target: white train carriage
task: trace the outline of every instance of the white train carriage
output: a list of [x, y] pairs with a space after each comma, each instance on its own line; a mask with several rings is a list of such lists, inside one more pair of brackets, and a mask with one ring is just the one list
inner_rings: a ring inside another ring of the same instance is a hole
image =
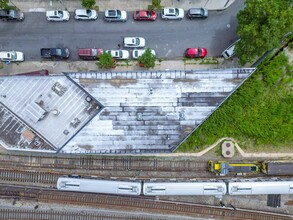
[[210, 195], [221, 196], [226, 194], [227, 192], [227, 188], [225, 183], [223, 182], [145, 182], [143, 185], [143, 194], [147, 196], [168, 195]]
[[141, 193], [142, 185], [141, 187], [141, 182], [136, 182], [109, 180], [89, 179], [79, 178], [59, 177], [57, 183], [57, 189], [59, 190], [70, 191], [85, 192], [96, 193], [111, 194], [132, 195], [140, 195]]
[[273, 194], [293, 194], [293, 179], [289, 180], [271, 179], [267, 180], [246, 180], [229, 182], [228, 185], [228, 194], [233, 195], [252, 195]]

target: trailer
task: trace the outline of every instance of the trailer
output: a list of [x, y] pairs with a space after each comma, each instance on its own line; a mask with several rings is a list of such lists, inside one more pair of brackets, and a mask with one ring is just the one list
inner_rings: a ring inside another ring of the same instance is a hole
[[234, 162], [220, 161], [214, 162], [216, 161], [209, 161], [208, 164], [208, 169], [209, 171], [214, 173], [217, 175], [224, 176], [230, 173], [233, 173], [239, 175], [245, 175], [248, 173], [252, 173], [256, 174], [261, 172], [261, 163], [257, 162]]
[[293, 161], [263, 161], [261, 165], [261, 171], [266, 174], [269, 175], [293, 175]]

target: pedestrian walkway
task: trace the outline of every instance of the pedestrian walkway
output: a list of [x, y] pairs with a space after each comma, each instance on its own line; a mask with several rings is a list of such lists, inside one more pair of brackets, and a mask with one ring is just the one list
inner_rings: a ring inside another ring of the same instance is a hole
[[[21, 10], [25, 12], [42, 12], [48, 10], [60, 9], [64, 9], [72, 12], [76, 9], [81, 7], [81, 0], [26, 0], [28, 1], [21, 0], [14, 0], [9, 2], [11, 2]], [[222, 10], [230, 6], [235, 0], [162, 0], [160, 4], [164, 7], [177, 7], [182, 8], [185, 10], [196, 7], [203, 7], [209, 10]], [[96, 0], [96, 4], [99, 8], [100, 11], [104, 11], [108, 9], [119, 9], [129, 11], [133, 11], [141, 9], [147, 9], [148, 5], [150, 5], [152, 1], [150, 0]]]

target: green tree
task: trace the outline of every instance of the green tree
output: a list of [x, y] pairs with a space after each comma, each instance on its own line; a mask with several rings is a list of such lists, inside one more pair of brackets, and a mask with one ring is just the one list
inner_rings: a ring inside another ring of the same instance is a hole
[[7, 0], [0, 0], [0, 8], [3, 9], [8, 9], [11, 7], [8, 5], [9, 1]]
[[109, 69], [114, 67], [115, 65], [115, 61], [111, 55], [112, 54], [104, 52], [100, 55], [99, 60], [100, 61], [96, 63], [100, 68], [104, 68]]
[[147, 48], [145, 52], [138, 58], [138, 60], [141, 65], [146, 68], [153, 68], [155, 65], [155, 61], [156, 59], [155, 54], [154, 56], [151, 52], [151, 49], [149, 48]]
[[81, 3], [82, 6], [87, 9], [92, 9], [96, 3], [96, 0], [82, 0]]
[[244, 64], [253, 61], [256, 57], [261, 55], [268, 50], [270, 50], [277, 46], [280, 42], [284, 35], [293, 29], [293, 15], [292, 0], [245, 0], [245, 8], [239, 12], [237, 16], [238, 20], [237, 34], [242, 40], [237, 44], [235, 49], [237, 54], [240, 59], [240, 64]]
[[162, 9], [161, 3], [161, 0], [152, 0], [152, 5], [148, 5], [148, 9], [151, 10], [157, 10], [155, 9], [160, 10]]

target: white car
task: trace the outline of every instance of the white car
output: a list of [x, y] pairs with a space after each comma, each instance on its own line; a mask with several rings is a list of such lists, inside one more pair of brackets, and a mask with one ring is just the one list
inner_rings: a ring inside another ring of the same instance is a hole
[[51, 10], [53, 11], [48, 11], [46, 12], [46, 16], [48, 21], [68, 21], [70, 19], [70, 15], [68, 11], [60, 10]]
[[176, 20], [182, 20], [184, 17], [184, 10], [180, 8], [163, 8], [161, 11], [161, 15], [162, 19], [167, 20], [171, 19]]
[[80, 20], [96, 20], [98, 18], [98, 14], [97, 11], [93, 10], [85, 9], [76, 9], [75, 12], [75, 19]]
[[106, 50], [106, 53], [110, 53], [113, 58], [116, 59], [129, 59], [129, 52], [126, 50]]
[[0, 53], [0, 60], [5, 62], [6, 61], [13, 62], [17, 62], [24, 61], [24, 54], [22, 52], [14, 51], [6, 51], [8, 52], [3, 51], [1, 52]]
[[124, 47], [133, 47], [131, 48], [144, 47], [145, 45], [145, 39], [141, 37], [124, 37]]
[[[133, 59], [137, 59], [142, 55], [145, 53], [146, 49], [134, 49], [132, 55]], [[151, 52], [155, 57], [156, 55], [155, 51], [151, 49]]]

